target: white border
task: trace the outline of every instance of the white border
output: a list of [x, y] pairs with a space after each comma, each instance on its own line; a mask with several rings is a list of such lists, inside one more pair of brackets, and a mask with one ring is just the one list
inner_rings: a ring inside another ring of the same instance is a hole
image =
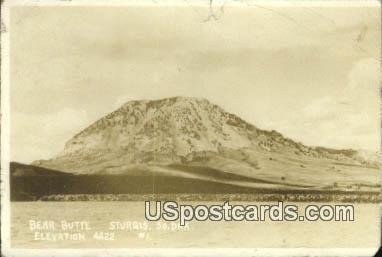
[[[18, 6], [182, 6], [187, 7], [191, 5], [194, 6], [203, 6], [208, 7], [210, 3], [210, 0], [4, 0], [3, 7]], [[333, 7], [344, 6], [348, 7], [381, 6], [380, 2], [377, 0], [213, 0], [213, 6], [217, 7], [223, 5], [248, 7], [252, 4], [258, 5], [292, 7], [298, 6], [321, 7]]]
[[341, 256], [352, 257], [373, 256], [379, 249], [369, 248], [252, 248], [194, 248], [155, 248], [123, 249], [110, 248], [108, 249], [11, 249], [6, 249], [3, 253], [5, 257], [34, 256], [45, 256], [49, 257], [56, 256], [116, 256], [137, 256], [142, 257], [146, 256], [167, 257], [185, 256], [196, 257], [204, 257], [217, 256], [221, 257], [268, 256], [282, 257], [309, 256]]
[[[9, 183], [10, 143], [10, 99], [9, 88], [10, 84], [9, 75], [9, 35], [10, 29], [9, 24], [9, 8], [13, 6], [127, 6], [203, 6], [208, 7], [209, 0], [99, 0], [5, 0], [2, 6], [1, 19], [1, 99], [1, 205], [1, 242], [1, 254], [7, 257], [14, 256], [54, 256], [122, 256], [198, 256], [371, 256], [375, 254], [378, 249], [372, 248], [252, 248], [142, 248], [126, 249], [128, 248], [86, 249], [18, 249], [10, 247], [10, 203], [9, 199], [10, 193]], [[224, 4], [234, 6], [250, 7], [252, 3], [270, 6], [280, 5], [284, 7], [303, 6], [323, 6], [327, 7], [336, 6], [381, 6], [380, 2], [376, 0], [353, 0], [344, 1], [328, 0], [324, 1], [320, 0], [293, 1], [271, 0], [264, 1], [242, 0], [214, 0], [214, 5], [217, 6]]]
[[10, 65], [9, 60], [9, 9], [5, 2], [1, 8], [1, 83], [1, 226], [1, 251], [3, 255], [6, 250], [10, 249], [10, 203], [9, 198], [10, 194], [9, 179], [10, 147], [10, 97], [9, 88], [10, 84], [9, 75], [10, 74], [9, 69]]

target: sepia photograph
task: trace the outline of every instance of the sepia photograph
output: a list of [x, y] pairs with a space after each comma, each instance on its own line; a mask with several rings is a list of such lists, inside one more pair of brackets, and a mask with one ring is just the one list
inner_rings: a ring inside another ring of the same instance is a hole
[[239, 256], [373, 256], [380, 246], [381, 234], [381, 3], [377, 1], [244, 1], [229, 0], [172, 1], [3, 1], [1, 20], [1, 187], [2, 209], [1, 226], [3, 256], [86, 256], [90, 254], [106, 256]]

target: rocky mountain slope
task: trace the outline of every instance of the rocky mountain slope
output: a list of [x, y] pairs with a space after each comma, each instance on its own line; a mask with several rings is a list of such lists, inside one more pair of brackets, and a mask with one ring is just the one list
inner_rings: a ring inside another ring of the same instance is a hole
[[200, 170], [213, 169], [229, 174], [234, 174], [260, 180], [262, 182], [244, 181], [224, 181], [224, 183], [234, 183], [238, 185], [258, 187], [292, 187], [349, 189], [378, 188], [379, 180], [378, 166], [379, 162], [379, 154], [367, 154], [350, 149], [338, 150], [320, 147], [309, 147], [287, 138], [275, 131], [262, 130], [204, 99], [183, 97], [175, 97], [158, 100], [131, 101], [87, 127], [67, 142], [62, 153], [53, 159], [36, 161], [34, 165], [61, 170], [78, 174], [142, 174], [146, 172], [194, 178], [222, 181], [222, 179], [206, 172], [189, 172], [189, 167]]

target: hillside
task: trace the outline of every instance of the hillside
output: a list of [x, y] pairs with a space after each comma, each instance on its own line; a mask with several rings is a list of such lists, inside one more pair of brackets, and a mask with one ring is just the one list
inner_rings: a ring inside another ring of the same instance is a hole
[[14, 162], [10, 162], [10, 173], [11, 177], [35, 176], [72, 176], [73, 174], [56, 170], [49, 169], [41, 167]]
[[[53, 159], [36, 161], [33, 165], [79, 174], [142, 174], [146, 172], [171, 176], [212, 181], [240, 186], [259, 188], [296, 188], [338, 190], [378, 190], [380, 181], [378, 172], [379, 156], [375, 154], [366, 154], [350, 149], [339, 150], [320, 147], [310, 147], [287, 138], [275, 131], [262, 130], [204, 99], [183, 97], [175, 97], [157, 100], [130, 101], [77, 134], [66, 143], [62, 153]], [[223, 179], [227, 176], [231, 179]], [[247, 179], [235, 179], [239, 177]]]

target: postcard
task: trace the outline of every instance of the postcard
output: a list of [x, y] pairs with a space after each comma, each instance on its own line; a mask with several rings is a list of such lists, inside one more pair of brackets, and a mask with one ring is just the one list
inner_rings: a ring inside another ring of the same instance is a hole
[[48, 1], [8, 1], [2, 3], [1, 28], [1, 106], [2, 255], [13, 256], [373, 256], [381, 244], [381, 166], [380, 161], [381, 125], [381, 3], [377, 1], [263, 1], [208, 0], [194, 1], [100, 1], [96, 0]]

